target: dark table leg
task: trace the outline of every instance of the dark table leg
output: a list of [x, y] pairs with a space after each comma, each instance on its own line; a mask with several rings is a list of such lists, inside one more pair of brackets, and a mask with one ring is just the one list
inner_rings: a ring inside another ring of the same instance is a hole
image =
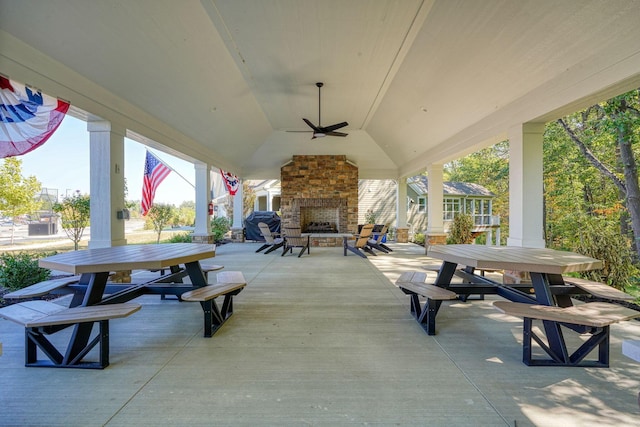
[[201, 268], [199, 261], [193, 261], [195, 262], [185, 263], [185, 269], [186, 269], [192, 284], [196, 288], [202, 287], [208, 285], [206, 277]]

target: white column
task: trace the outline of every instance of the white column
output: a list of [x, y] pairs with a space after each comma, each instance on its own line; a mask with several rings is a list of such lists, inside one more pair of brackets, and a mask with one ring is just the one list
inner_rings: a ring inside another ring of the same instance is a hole
[[407, 177], [401, 177], [397, 179], [396, 204], [396, 228], [407, 228]]
[[239, 230], [243, 229], [243, 185], [243, 181], [241, 178], [240, 180], [238, 189], [236, 193], [233, 197], [233, 221], [232, 230]]
[[117, 213], [125, 208], [124, 191], [124, 141], [125, 129], [106, 121], [89, 121], [86, 128], [90, 133], [90, 233], [89, 248], [97, 248], [126, 245], [124, 219], [117, 219]]
[[509, 236], [506, 243], [510, 246], [532, 247], [541, 248], [545, 246], [543, 230], [543, 141], [544, 123], [526, 123], [512, 127], [509, 131]]
[[427, 213], [428, 223], [427, 230], [427, 234], [444, 234], [443, 203], [443, 164], [430, 164], [427, 168], [428, 186]]
[[210, 171], [210, 165], [198, 162], [194, 164], [195, 172], [195, 208], [196, 212], [194, 233], [194, 237], [200, 237], [199, 241], [211, 235], [210, 216], [208, 213], [208, 206], [211, 199], [211, 193], [212, 183]]

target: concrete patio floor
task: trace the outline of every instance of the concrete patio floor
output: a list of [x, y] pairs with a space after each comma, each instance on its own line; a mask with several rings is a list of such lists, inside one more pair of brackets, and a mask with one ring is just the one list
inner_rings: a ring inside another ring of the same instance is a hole
[[[215, 261], [229, 270], [241, 270], [249, 284], [234, 300], [235, 315], [211, 338], [202, 338], [202, 310], [198, 304], [145, 296], [138, 299], [143, 309], [125, 319], [110, 322], [111, 364], [105, 371], [24, 367], [24, 328], [0, 319], [0, 340], [4, 346], [0, 362], [0, 426], [197, 426], [256, 425], [279, 426], [393, 425], [430, 426], [640, 426], [640, 364], [621, 355], [621, 340], [640, 338], [640, 321], [612, 325], [611, 368], [526, 367], [521, 361], [522, 320], [503, 315], [490, 306], [495, 299], [445, 302], [438, 316], [437, 335], [428, 337], [409, 313], [409, 298], [392, 284], [401, 272], [439, 263], [425, 256], [423, 248], [410, 244], [392, 244], [394, 253], [363, 259], [351, 254], [344, 258], [341, 248], [312, 248], [310, 255], [255, 254], [258, 243], [220, 245]], [[134, 271], [134, 281], [142, 281], [152, 273]]]

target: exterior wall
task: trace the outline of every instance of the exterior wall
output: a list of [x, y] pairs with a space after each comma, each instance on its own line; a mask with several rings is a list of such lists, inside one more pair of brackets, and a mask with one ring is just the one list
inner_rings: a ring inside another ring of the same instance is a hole
[[357, 232], [358, 216], [358, 171], [357, 167], [349, 163], [344, 155], [319, 155], [317, 156], [293, 156], [292, 161], [281, 168], [281, 208], [283, 224], [300, 224], [300, 206], [311, 206], [304, 200], [314, 199], [323, 203], [330, 200], [340, 201], [340, 205], [344, 205], [345, 224], [340, 221], [340, 232]]
[[409, 205], [407, 212], [407, 222], [411, 224], [410, 229], [410, 234], [421, 233], [425, 233], [427, 229], [428, 219], [427, 212], [418, 212], [418, 197], [423, 196], [418, 194], [408, 185], [407, 192], [407, 197], [414, 202]]
[[368, 210], [372, 210], [376, 216], [376, 224], [390, 224], [390, 226], [395, 226], [396, 218], [396, 198], [397, 184], [395, 180], [359, 180], [358, 187], [358, 224], [365, 224], [365, 216]]

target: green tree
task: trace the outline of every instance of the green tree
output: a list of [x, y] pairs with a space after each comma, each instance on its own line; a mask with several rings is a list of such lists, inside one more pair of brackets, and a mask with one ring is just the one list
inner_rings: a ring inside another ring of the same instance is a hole
[[[590, 107], [585, 110], [565, 118], [559, 119], [558, 124], [562, 127], [589, 165], [599, 172], [600, 177], [610, 182], [617, 190], [619, 201], [624, 209], [620, 218], [621, 232], [631, 237], [635, 250], [636, 260], [640, 259], [640, 184], [638, 180], [638, 142], [640, 138], [640, 90], [637, 89]], [[583, 186], [586, 203], [594, 205], [589, 198], [592, 194], [592, 188]], [[599, 214], [597, 205], [590, 207], [592, 214]]]
[[195, 202], [191, 201], [184, 201], [177, 209], [177, 211], [172, 221], [172, 225], [177, 226], [193, 226], [195, 223]]
[[164, 228], [169, 224], [170, 224], [175, 214], [175, 210], [174, 206], [166, 204], [153, 204], [149, 211], [147, 215], [148, 220], [152, 223], [153, 227], [157, 234], [157, 243], [161, 242], [160, 241], [161, 233]]
[[74, 250], [78, 250], [80, 241], [82, 238], [84, 230], [90, 223], [90, 199], [89, 195], [81, 195], [78, 190], [73, 196], [65, 197], [62, 202], [53, 204], [53, 210], [61, 215], [61, 226], [67, 235], [74, 243]]
[[11, 235], [10, 242], [14, 243], [15, 223], [20, 215], [28, 214], [35, 211], [39, 208], [40, 204], [35, 198], [41, 189], [41, 185], [34, 175], [26, 178], [22, 176], [21, 167], [22, 161], [14, 157], [10, 158], [6, 158], [0, 168], [0, 211], [12, 218], [13, 222], [11, 230]]

